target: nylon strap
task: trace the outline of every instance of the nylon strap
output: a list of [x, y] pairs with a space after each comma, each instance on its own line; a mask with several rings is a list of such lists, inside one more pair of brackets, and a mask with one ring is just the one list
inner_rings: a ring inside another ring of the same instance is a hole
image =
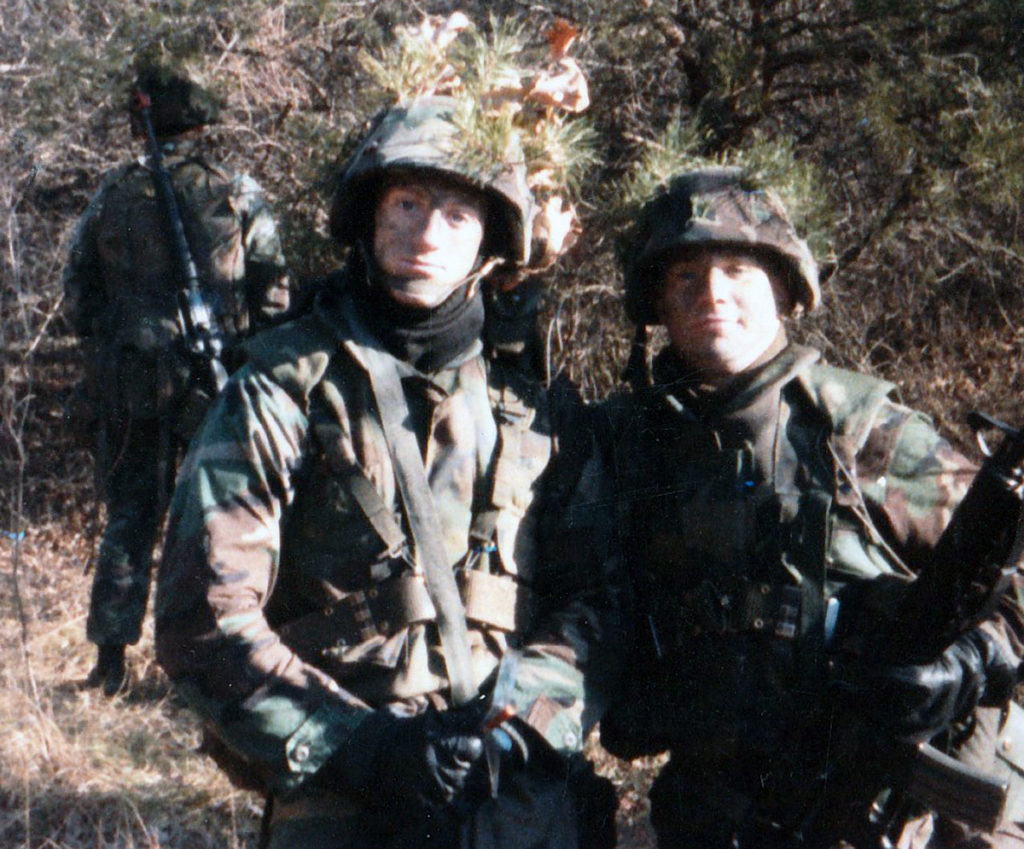
[[437, 625], [454, 705], [468, 704], [476, 695], [465, 614], [455, 578], [443, 542], [435, 503], [426, 476], [418, 441], [409, 424], [410, 418], [407, 401], [394, 357], [378, 348], [379, 344], [351, 312], [345, 309], [344, 314], [352, 334], [351, 340], [367, 369], [412, 537], [415, 561], [422, 570], [427, 588], [437, 611]]
[[[350, 495], [385, 546], [388, 557], [398, 557], [406, 546], [406, 535], [373, 485], [352, 462], [332, 458]], [[317, 385], [318, 397], [327, 407], [333, 419], [326, 424], [314, 425], [323, 444], [337, 443], [337, 437], [332, 433], [342, 427], [348, 418], [341, 392], [327, 378]]]

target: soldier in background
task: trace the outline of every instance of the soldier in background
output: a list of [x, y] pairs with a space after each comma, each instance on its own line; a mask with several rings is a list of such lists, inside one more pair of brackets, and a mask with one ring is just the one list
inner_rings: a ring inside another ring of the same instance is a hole
[[605, 475], [596, 459], [585, 409], [573, 388], [538, 382], [510, 333], [486, 331], [495, 315], [517, 327], [515, 311], [491, 309], [504, 296], [491, 283], [491, 273], [521, 271], [529, 260], [533, 207], [521, 157], [512, 150], [474, 166], [453, 154], [455, 100], [433, 96], [385, 111], [345, 169], [331, 209], [331, 233], [350, 250], [346, 265], [326, 279], [309, 314], [252, 342], [249, 363], [230, 381], [191, 447], [173, 502], [158, 584], [156, 626], [158, 660], [208, 726], [207, 748], [236, 780], [267, 793], [266, 838], [270, 847], [600, 847], [613, 845], [614, 795], [580, 754], [586, 735], [600, 715], [619, 652], [618, 596], [608, 546], [611, 530]]
[[[88, 638], [98, 646], [98, 661], [85, 682], [113, 696], [126, 682], [125, 646], [138, 642], [147, 601], [153, 550], [175, 476], [177, 459], [210, 402], [209, 392], [192, 378], [192, 364], [183, 347], [176, 303], [182, 284], [176, 277], [172, 244], [161, 216], [147, 155], [108, 173], [79, 223], [63, 279], [72, 325], [85, 344], [87, 377], [77, 391], [72, 412], [77, 429], [94, 434], [98, 479], [102, 484], [108, 514], [93, 582], [87, 628]], [[142, 67], [132, 91], [132, 135], [146, 137], [134, 94], [141, 90], [151, 98], [150, 114], [204, 294], [229, 345], [224, 357], [231, 365], [232, 343], [269, 324], [289, 306], [288, 279], [276, 225], [261, 187], [249, 176], [231, 173], [209, 160], [201, 139], [205, 126], [216, 122], [220, 107], [214, 96], [187, 77], [159, 66]]]
[[[632, 365], [634, 395], [608, 406], [618, 432], [616, 460], [628, 561], [638, 600], [634, 662], [602, 726], [603, 745], [624, 759], [669, 750], [672, 757], [651, 789], [652, 819], [662, 848], [881, 846], [906, 819], [884, 799], [885, 747], [873, 750], [874, 741], [941, 739], [966, 748], [975, 766], [996, 769], [994, 735], [1009, 714], [1019, 734], [1019, 710], [1009, 704], [1024, 637], [1019, 581], [996, 616], [966, 634], [931, 663], [870, 667], [863, 680], [845, 681], [831, 663], [842, 647], [876, 635], [858, 633], [872, 607], [891, 603], [892, 576], [910, 577], [928, 564], [929, 554], [974, 475], [975, 468], [939, 436], [925, 417], [896, 402], [893, 384], [821, 364], [818, 351], [789, 342], [781, 319], [815, 307], [820, 299], [817, 266], [775, 195], [747, 182], [737, 169], [710, 169], [682, 174], [644, 207], [625, 267], [627, 313], [641, 327], [664, 324], [670, 344], [648, 366], [643, 343]], [[996, 839], [923, 814], [909, 823], [900, 846], [982, 846], [1021, 833], [1010, 823]], [[869, 808], [880, 802], [880, 822], [869, 822]]]

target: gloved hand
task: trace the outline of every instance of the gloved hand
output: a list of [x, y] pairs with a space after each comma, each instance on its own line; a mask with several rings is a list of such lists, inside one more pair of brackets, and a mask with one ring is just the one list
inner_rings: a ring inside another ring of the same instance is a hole
[[440, 712], [430, 709], [414, 716], [402, 717], [385, 710], [376, 710], [357, 727], [351, 738], [325, 765], [326, 779], [338, 778], [351, 790], [363, 795], [376, 804], [415, 803], [430, 808], [438, 808], [449, 803], [462, 792], [472, 768], [481, 757], [484, 749], [481, 727], [481, 711], [475, 707]]
[[859, 698], [866, 715], [896, 737], [909, 742], [926, 741], [954, 723], [964, 719], [979, 705], [998, 705], [1008, 700], [1017, 681], [1017, 667], [1012, 657], [985, 631], [976, 627], [946, 649], [935, 661], [922, 664], [882, 665], [868, 673], [865, 687]]
[[519, 769], [525, 765], [529, 757], [529, 745], [521, 725], [515, 718], [504, 721], [489, 731], [495, 750], [499, 753], [503, 769]]

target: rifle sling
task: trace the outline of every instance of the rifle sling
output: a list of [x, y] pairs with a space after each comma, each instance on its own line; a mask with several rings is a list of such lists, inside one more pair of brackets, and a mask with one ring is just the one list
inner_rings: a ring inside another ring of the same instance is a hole
[[466, 704], [475, 697], [467, 624], [454, 573], [449, 563], [443, 542], [435, 503], [426, 477], [418, 441], [408, 423], [410, 419], [407, 401], [394, 357], [379, 348], [379, 344], [351, 312], [346, 310], [345, 315], [352, 337], [350, 342], [356, 349], [366, 368], [378, 410], [412, 537], [415, 561], [422, 570], [428, 591], [436, 609], [438, 630], [453, 701], [456, 705]]

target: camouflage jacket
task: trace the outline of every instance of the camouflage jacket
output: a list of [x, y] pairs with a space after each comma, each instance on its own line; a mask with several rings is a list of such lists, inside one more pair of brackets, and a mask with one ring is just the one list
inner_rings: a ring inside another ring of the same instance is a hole
[[[176, 295], [179, 287], [146, 157], [109, 172], [78, 223], [63, 281], [73, 326], [80, 336], [98, 336], [106, 344], [148, 352], [168, 350], [177, 336]], [[165, 144], [165, 169], [171, 178], [191, 250], [204, 290], [228, 340], [243, 336], [283, 311], [288, 305], [287, 274], [276, 224], [262, 189], [249, 175], [234, 175], [207, 161], [194, 147], [194, 142]]]
[[[609, 405], [618, 433], [616, 461], [628, 565], [636, 585], [638, 602], [636, 661], [630, 665], [631, 679], [601, 729], [604, 744], [625, 758], [668, 749], [697, 763], [736, 760], [779, 776], [789, 763], [792, 781], [801, 782], [800, 760], [821, 771], [806, 743], [829, 741], [826, 635], [830, 626], [829, 601], [844, 587], [857, 584], [877, 590], [866, 595], [868, 605], [891, 605], [888, 576], [909, 577], [922, 568], [976, 469], [941, 438], [924, 416], [894, 401], [892, 384], [818, 363], [816, 351], [792, 345], [720, 394], [694, 388], [670, 354], [659, 357], [655, 385], [645, 394]], [[1020, 595], [1011, 595], [990, 627], [1020, 657], [1024, 632]]]
[[[313, 313], [254, 339], [250, 362], [230, 381], [191, 447], [175, 494], [157, 592], [156, 637], [159, 662], [219, 737], [278, 791], [298, 786], [337, 750], [372, 709], [390, 706], [411, 711], [447, 703], [446, 681], [429, 600], [412, 570], [395, 476], [360, 351], [349, 333], [354, 311], [350, 300], [329, 291], [321, 293]], [[475, 678], [483, 683], [509, 645], [523, 649], [513, 697], [519, 715], [558, 752], [575, 753], [601, 710], [618, 651], [618, 602], [606, 552], [610, 529], [608, 481], [594, 453], [585, 411], [574, 394], [527, 384], [481, 357], [478, 348], [436, 374], [424, 375], [397, 361], [451, 565], [457, 571], [466, 611]], [[487, 541], [470, 549], [470, 533], [482, 511], [491, 514]]]

